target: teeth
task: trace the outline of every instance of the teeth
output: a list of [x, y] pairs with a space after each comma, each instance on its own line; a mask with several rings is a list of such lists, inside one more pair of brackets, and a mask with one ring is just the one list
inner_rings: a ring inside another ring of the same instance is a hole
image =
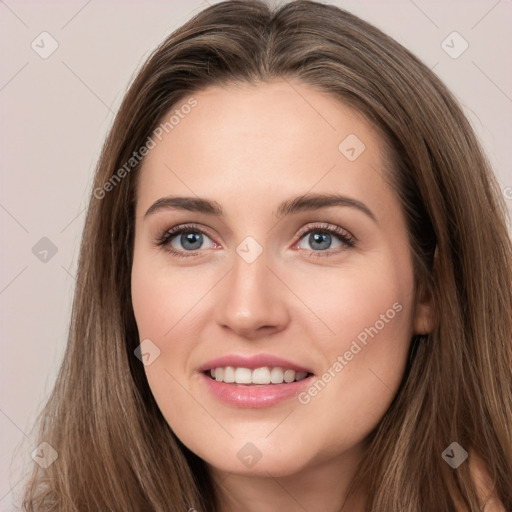
[[224, 367], [224, 372], [223, 381], [226, 383], [234, 383], [235, 381], [235, 369], [232, 367], [226, 367], [225, 369]]
[[276, 367], [271, 370], [270, 375], [271, 382], [274, 384], [279, 384], [283, 382], [283, 371], [280, 367]]
[[243, 384], [258, 384], [260, 385], [290, 383], [295, 381], [299, 381], [307, 377], [308, 372], [297, 372], [293, 370], [276, 367], [271, 368], [267, 367], [261, 367], [253, 370], [242, 367], [220, 367], [209, 370], [211, 377], [220, 382]]
[[[238, 384], [251, 384], [252, 382], [252, 372], [250, 369], [244, 368], [236, 368], [235, 371], [235, 382]], [[216, 370], [216, 376], [220, 369], [222, 371], [223, 370], [218, 368]]]
[[261, 367], [263, 368], [258, 368], [252, 371], [252, 383], [255, 384], [270, 384], [271, 381], [270, 376], [270, 371], [268, 367]]
[[284, 381], [287, 383], [293, 382], [295, 379], [295, 373], [297, 373], [293, 370], [286, 370], [284, 373]]

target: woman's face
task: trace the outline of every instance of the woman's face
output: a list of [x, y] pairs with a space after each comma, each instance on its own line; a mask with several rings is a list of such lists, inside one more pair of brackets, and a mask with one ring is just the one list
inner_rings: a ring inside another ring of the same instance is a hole
[[[251, 474], [291, 475], [311, 467], [343, 460], [357, 452], [389, 407], [401, 381], [412, 335], [429, 331], [429, 305], [415, 300], [413, 265], [404, 218], [397, 197], [384, 176], [390, 171], [378, 131], [363, 117], [331, 96], [299, 82], [276, 82], [233, 88], [210, 87], [172, 108], [176, 118], [158, 133], [142, 167], [138, 189], [132, 287], [132, 298], [149, 386], [168, 424], [185, 445], [218, 471]], [[179, 226], [188, 228], [184, 234], [168, 233]]]

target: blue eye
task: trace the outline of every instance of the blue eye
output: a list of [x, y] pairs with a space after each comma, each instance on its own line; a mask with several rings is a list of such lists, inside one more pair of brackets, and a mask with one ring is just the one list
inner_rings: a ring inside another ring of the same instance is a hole
[[[196, 232], [182, 232], [179, 238], [176, 235], [175, 239], [179, 241], [184, 249], [189, 250], [195, 250], [200, 249], [203, 243], [203, 239], [206, 235], [202, 233]], [[175, 247], [174, 246], [171, 241], [171, 246]]]
[[[210, 239], [202, 229], [198, 226], [191, 224], [190, 225], [178, 226], [166, 231], [157, 243], [158, 246], [164, 247], [173, 255], [186, 257], [194, 255], [194, 251], [200, 249], [203, 244], [204, 238]], [[175, 241], [179, 242], [183, 248], [183, 250], [175, 247]], [[193, 254], [185, 254], [190, 251]]]
[[[308, 227], [307, 231], [303, 231], [300, 235], [300, 240], [305, 239], [307, 234], [309, 236], [306, 241], [312, 249], [310, 252], [312, 256], [331, 256], [333, 252], [337, 254], [347, 248], [355, 247], [355, 240], [348, 232], [337, 226], [326, 224], [318, 224]], [[206, 238], [216, 247], [221, 247], [212, 240], [200, 226], [192, 224], [177, 226], [165, 232], [159, 240], [157, 240], [156, 245], [164, 248], [170, 253], [175, 256], [182, 257], [187, 257], [196, 256]], [[337, 247], [332, 247], [333, 240], [338, 242]], [[182, 248], [176, 247], [176, 244], [180, 244]], [[297, 246], [301, 249], [305, 249], [303, 246]]]
[[[312, 249], [311, 256], [316, 257], [332, 256], [333, 254], [338, 254], [346, 248], [350, 248], [355, 246], [355, 239], [348, 232], [337, 226], [326, 224], [318, 224], [308, 228], [307, 231], [302, 231], [300, 235]], [[337, 247], [332, 247], [333, 239], [338, 241]], [[305, 247], [299, 245], [300, 250]], [[309, 235], [306, 239], [306, 235]]]
[[[321, 232], [318, 230], [313, 230], [308, 232], [309, 234], [307, 241], [310, 246], [315, 250], [319, 250], [330, 249], [333, 241], [333, 237], [332, 234], [325, 232]], [[303, 238], [306, 236], [305, 234]]]

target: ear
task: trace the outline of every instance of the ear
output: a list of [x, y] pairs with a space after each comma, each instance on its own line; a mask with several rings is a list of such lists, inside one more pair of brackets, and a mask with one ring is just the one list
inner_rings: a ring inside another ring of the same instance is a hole
[[[430, 333], [436, 325], [436, 317], [434, 309], [433, 298], [431, 293], [426, 284], [421, 281], [418, 286], [413, 325], [413, 331], [414, 335], [425, 335]], [[434, 254], [434, 267], [436, 267], [438, 258], [437, 247]]]

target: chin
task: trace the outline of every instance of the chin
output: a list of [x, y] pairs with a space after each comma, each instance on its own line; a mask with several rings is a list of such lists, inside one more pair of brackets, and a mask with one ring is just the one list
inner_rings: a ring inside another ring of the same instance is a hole
[[293, 475], [303, 470], [307, 464], [304, 454], [300, 452], [300, 447], [285, 453], [278, 451], [275, 447], [271, 449], [268, 446], [267, 449], [257, 450], [253, 444], [247, 442], [242, 445], [242, 448], [236, 451], [227, 450], [220, 453], [199, 455], [213, 469], [224, 472], [242, 475], [261, 476], [268, 477], [270, 473], [274, 477], [284, 477]]

